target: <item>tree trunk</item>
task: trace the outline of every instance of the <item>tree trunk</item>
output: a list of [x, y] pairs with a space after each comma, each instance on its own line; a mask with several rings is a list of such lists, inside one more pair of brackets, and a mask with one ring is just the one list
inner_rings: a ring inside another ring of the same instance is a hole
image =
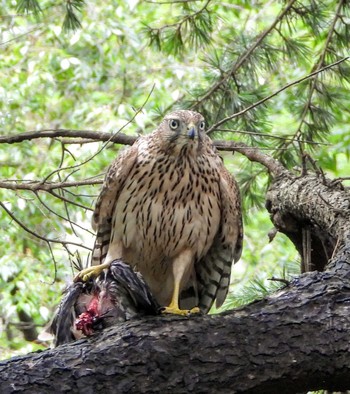
[[277, 176], [267, 195], [267, 207], [277, 228], [288, 235], [311, 267], [323, 268], [332, 254], [333, 256], [325, 271], [305, 273], [271, 296], [236, 310], [212, 316], [193, 316], [189, 318], [163, 316], [128, 322], [105, 330], [98, 335], [50, 350], [12, 359], [0, 364], [0, 392], [9, 393], [23, 390], [28, 393], [94, 392], [113, 393], [153, 393], [160, 392], [183, 393], [191, 392], [204, 393], [294, 393], [320, 389], [339, 391], [350, 389], [350, 362], [349, 343], [350, 321], [350, 247], [349, 243], [350, 223], [349, 218], [350, 194], [338, 184], [311, 176], [297, 178], [287, 174]]

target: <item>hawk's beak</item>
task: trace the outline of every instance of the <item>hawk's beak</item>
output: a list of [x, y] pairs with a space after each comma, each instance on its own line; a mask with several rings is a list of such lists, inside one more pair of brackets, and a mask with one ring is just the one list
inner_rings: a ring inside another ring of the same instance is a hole
[[190, 123], [187, 128], [188, 132], [188, 136], [192, 141], [195, 138], [196, 134], [196, 128], [194, 124], [192, 123]]

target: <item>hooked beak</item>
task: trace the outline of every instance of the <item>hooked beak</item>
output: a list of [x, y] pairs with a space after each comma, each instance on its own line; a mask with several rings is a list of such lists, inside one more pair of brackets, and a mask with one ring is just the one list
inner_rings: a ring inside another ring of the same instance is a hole
[[188, 132], [188, 136], [192, 141], [195, 138], [196, 134], [196, 128], [194, 124], [192, 123], [190, 123], [187, 128]]

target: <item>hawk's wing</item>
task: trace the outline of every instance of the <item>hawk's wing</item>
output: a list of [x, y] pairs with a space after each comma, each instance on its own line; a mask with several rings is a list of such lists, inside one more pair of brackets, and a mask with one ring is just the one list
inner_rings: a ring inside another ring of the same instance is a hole
[[223, 303], [225, 299], [229, 288], [231, 268], [233, 261], [236, 262], [240, 258], [242, 250], [243, 232], [240, 194], [238, 186], [235, 180], [221, 163], [219, 184], [220, 192], [221, 220], [219, 230], [215, 238], [213, 243], [206, 256], [196, 263], [197, 284], [198, 288], [199, 306], [204, 313], [207, 313], [216, 298], [216, 306], [220, 307]]
[[129, 173], [135, 163], [138, 152], [138, 146], [135, 142], [133, 146], [121, 152], [113, 163], [112, 163], [107, 172], [101, 192], [97, 200], [92, 220], [92, 227], [97, 232], [92, 257], [92, 265], [96, 265], [101, 264], [106, 256], [108, 250], [112, 228], [112, 218], [115, 205]]

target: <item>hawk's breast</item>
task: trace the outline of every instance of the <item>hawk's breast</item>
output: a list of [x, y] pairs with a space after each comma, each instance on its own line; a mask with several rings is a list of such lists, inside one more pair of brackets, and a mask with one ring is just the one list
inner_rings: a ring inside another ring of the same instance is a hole
[[153, 266], [170, 260], [186, 248], [191, 248], [194, 252], [194, 257], [199, 259], [208, 251], [219, 228], [220, 218], [218, 174], [215, 167], [209, 162], [207, 157], [199, 156], [194, 159], [189, 156], [172, 156], [163, 154], [156, 158], [145, 155], [139, 157], [127, 179], [116, 203], [113, 220], [114, 224], [114, 240], [121, 240], [125, 249], [130, 264], [137, 265], [142, 273], [142, 264]]

